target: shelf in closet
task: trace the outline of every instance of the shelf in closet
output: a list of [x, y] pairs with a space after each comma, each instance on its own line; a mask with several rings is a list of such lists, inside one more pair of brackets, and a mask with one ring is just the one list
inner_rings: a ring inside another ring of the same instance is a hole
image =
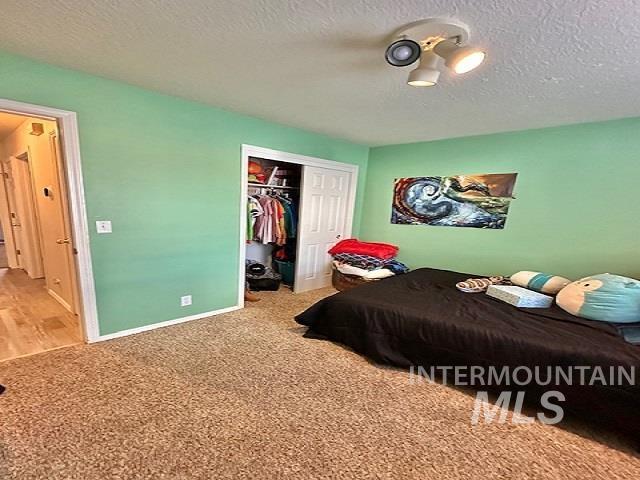
[[248, 185], [249, 187], [260, 188], [278, 189], [289, 190], [295, 190], [299, 189], [299, 187], [293, 186], [287, 186], [271, 185], [256, 183], [249, 182]]

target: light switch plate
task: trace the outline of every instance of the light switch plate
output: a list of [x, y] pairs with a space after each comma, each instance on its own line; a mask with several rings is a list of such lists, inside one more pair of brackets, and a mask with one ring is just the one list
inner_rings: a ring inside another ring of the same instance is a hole
[[96, 221], [96, 227], [97, 233], [112, 233], [112, 226], [111, 221], [105, 220], [101, 221]]

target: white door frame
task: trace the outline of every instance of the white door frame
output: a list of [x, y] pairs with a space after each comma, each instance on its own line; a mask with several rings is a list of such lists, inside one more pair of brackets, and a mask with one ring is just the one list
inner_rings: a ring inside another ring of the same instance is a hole
[[[244, 277], [246, 254], [246, 244], [247, 210], [246, 206], [248, 191], [248, 165], [249, 157], [254, 157], [306, 166], [313, 166], [347, 172], [351, 174], [351, 179], [347, 204], [346, 223], [344, 237], [349, 239], [352, 235], [353, 219], [355, 206], [359, 167], [356, 165], [302, 155], [250, 145], [243, 144], [241, 151], [241, 184], [240, 207], [241, 217], [239, 237], [239, 273], [238, 296], [238, 306], [244, 308], [245, 275]], [[300, 214], [302, 209], [300, 207], [298, 213]]]
[[76, 264], [81, 309], [78, 313], [83, 329], [85, 340], [90, 343], [100, 340], [95, 288], [90, 251], [90, 241], [82, 174], [77, 116], [75, 112], [20, 102], [0, 98], [0, 111], [29, 116], [42, 117], [57, 120], [60, 131], [60, 140], [64, 156], [65, 178], [67, 183], [68, 201], [70, 212], [74, 245], [77, 251]]

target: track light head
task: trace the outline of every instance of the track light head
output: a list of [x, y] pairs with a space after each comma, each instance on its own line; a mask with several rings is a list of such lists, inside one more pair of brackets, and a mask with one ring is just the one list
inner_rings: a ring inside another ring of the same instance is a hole
[[433, 50], [438, 55], [445, 59], [445, 65], [458, 74], [462, 74], [470, 71], [476, 68], [484, 61], [486, 54], [485, 52], [477, 48], [469, 46], [460, 46], [451, 40], [444, 40], [436, 45]]
[[418, 43], [412, 40], [406, 39], [402, 39], [392, 43], [387, 49], [385, 54], [386, 60], [391, 66], [402, 67], [410, 65], [419, 59], [422, 49]]
[[424, 52], [421, 57], [419, 66], [410, 73], [407, 83], [412, 86], [419, 87], [425, 87], [434, 86], [437, 84], [440, 74], [440, 70], [438, 69], [439, 57], [432, 52]]

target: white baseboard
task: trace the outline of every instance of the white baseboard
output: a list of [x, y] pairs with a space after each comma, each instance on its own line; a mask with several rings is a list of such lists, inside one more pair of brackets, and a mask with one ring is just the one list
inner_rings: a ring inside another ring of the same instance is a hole
[[88, 343], [94, 343], [113, 339], [136, 334], [161, 328], [187, 322], [226, 313], [241, 309], [241, 307], [237, 305], [234, 306], [184, 317], [165, 321], [153, 324], [120, 331], [113, 333], [99, 336], [94, 340]]
[[61, 297], [52, 290], [51, 289], [47, 289], [49, 295], [52, 297], [66, 309], [70, 312], [74, 313], [70, 305]]

